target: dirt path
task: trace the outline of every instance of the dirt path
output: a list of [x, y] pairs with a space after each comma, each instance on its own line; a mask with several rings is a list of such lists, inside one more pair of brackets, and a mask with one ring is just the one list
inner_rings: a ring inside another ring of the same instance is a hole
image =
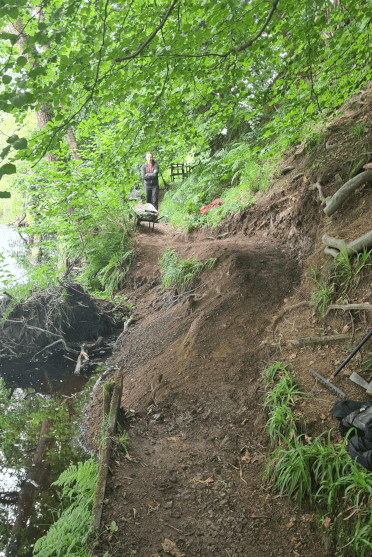
[[[202, 236], [189, 237], [172, 233], [163, 224], [152, 234], [143, 226], [137, 240], [135, 262], [128, 276], [125, 293], [136, 306], [134, 327], [123, 338], [113, 360], [124, 372], [123, 407], [131, 416], [123, 426], [129, 432], [128, 456], [118, 444], [111, 461], [99, 546], [95, 547], [95, 555], [102, 556], [107, 550], [111, 556], [161, 557], [169, 555], [234, 557], [256, 555], [261, 557], [298, 555], [315, 556], [326, 554], [316, 530], [316, 516], [308, 512], [299, 517], [293, 502], [277, 498], [262, 481], [268, 446], [262, 402], [263, 397], [261, 375], [268, 357], [263, 341], [270, 321], [299, 283], [301, 268], [293, 254], [263, 235], [250, 238], [240, 234], [212, 240]], [[157, 265], [160, 251], [170, 244], [185, 257], [195, 255], [201, 260], [211, 257], [218, 258], [214, 271], [204, 271], [191, 294], [179, 297], [177, 292], [162, 293], [159, 288], [160, 277]], [[101, 394], [97, 393], [90, 412], [90, 438], [99, 437], [101, 409]], [[119, 528], [116, 532], [109, 529], [113, 520]]]

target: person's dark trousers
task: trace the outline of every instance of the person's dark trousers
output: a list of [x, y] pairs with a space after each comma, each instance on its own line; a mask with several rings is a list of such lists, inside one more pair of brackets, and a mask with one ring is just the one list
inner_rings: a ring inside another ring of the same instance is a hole
[[146, 184], [145, 188], [146, 196], [146, 203], [151, 203], [158, 211], [158, 198], [159, 186], [147, 186]]

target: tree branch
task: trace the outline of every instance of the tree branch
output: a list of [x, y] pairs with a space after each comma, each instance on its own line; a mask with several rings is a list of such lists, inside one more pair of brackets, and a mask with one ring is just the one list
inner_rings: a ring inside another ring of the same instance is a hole
[[[153, 39], [156, 35], [163, 27], [171, 12], [173, 11], [174, 7], [178, 0], [173, 0], [173, 1], [166, 14], [164, 18], [157, 28], [153, 31], [145, 42], [141, 45], [137, 51], [130, 55], [123, 57], [115, 59], [115, 62], [121, 62], [127, 60], [132, 59], [138, 56], [141, 52]], [[279, 2], [279, 0], [276, 1]]]
[[[273, 15], [276, 10], [280, 0], [275, 0], [267, 18], [263, 25], [257, 34], [253, 38], [237, 47], [232, 48], [226, 53], [222, 56], [225, 58], [233, 53], [238, 53], [248, 48], [261, 36], [268, 25]], [[209, 73], [218, 67], [222, 63], [220, 62], [212, 67]]]

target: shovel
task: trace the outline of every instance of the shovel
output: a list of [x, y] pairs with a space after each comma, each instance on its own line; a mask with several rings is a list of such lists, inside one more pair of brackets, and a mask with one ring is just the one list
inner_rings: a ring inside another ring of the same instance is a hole
[[353, 372], [350, 377], [350, 380], [365, 389], [367, 394], [372, 395], [372, 381], [368, 383], [360, 376], [355, 372]]
[[[330, 390], [334, 394], [343, 400], [347, 397], [344, 393], [331, 383], [331, 381], [344, 367], [352, 358], [359, 350], [372, 335], [372, 329], [362, 340], [358, 345], [349, 355], [339, 366], [333, 374], [332, 374], [328, 380], [310, 368], [310, 374], [318, 380]], [[364, 382], [363, 385], [357, 383], [362, 386], [363, 386], [365, 382], [369, 390], [370, 385], [366, 382], [359, 376], [355, 374], [359, 379], [359, 380]]]

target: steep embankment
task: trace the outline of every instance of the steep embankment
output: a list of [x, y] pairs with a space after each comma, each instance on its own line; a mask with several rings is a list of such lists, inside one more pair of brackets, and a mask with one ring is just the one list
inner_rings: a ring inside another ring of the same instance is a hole
[[[320, 181], [325, 196], [333, 194], [342, 182], [348, 180], [351, 170], [344, 166], [345, 152], [355, 159], [353, 148], [361, 152], [358, 142], [330, 152], [326, 148], [331, 134], [329, 128], [322, 143], [306, 155], [301, 150], [284, 160], [282, 166], [295, 166], [290, 173], [277, 179], [272, 195], [268, 194], [258, 204], [226, 220], [215, 230], [204, 230], [187, 235], [170, 231], [166, 225], [157, 226], [154, 233], [142, 226], [137, 240], [135, 261], [128, 275], [124, 293], [136, 307], [134, 324], [119, 343], [112, 362], [125, 372], [122, 405], [128, 416], [124, 425], [129, 434], [128, 455], [118, 445], [112, 457], [102, 522], [102, 533], [94, 554], [153, 556], [165, 555], [214, 556], [333, 555], [338, 541], [324, 545], [317, 526], [317, 515], [303, 504], [300, 517], [295, 502], [277, 498], [261, 480], [270, 446], [262, 407], [263, 393], [262, 371], [273, 359], [291, 362], [297, 385], [312, 396], [294, 403], [293, 411], [309, 438], [338, 425], [332, 414], [333, 396], [309, 376], [309, 366], [328, 376], [350, 350], [346, 343], [292, 344], [297, 338], [363, 332], [369, 328], [367, 312], [328, 315], [323, 323], [314, 314], [312, 295], [318, 286], [309, 278], [309, 269], [318, 269], [317, 281], [327, 283], [331, 265], [320, 240], [324, 232], [351, 241], [369, 230], [372, 198], [370, 185], [355, 194], [332, 220], [325, 216], [312, 184]], [[167, 245], [171, 245], [184, 257], [217, 258], [214, 270], [204, 271], [191, 292], [183, 294], [174, 289], [161, 292], [158, 257]], [[361, 302], [371, 301], [370, 275], [366, 272], [349, 284], [333, 287], [332, 301]], [[97, 392], [90, 413], [89, 435], [92, 443], [99, 438], [102, 409], [102, 392]], [[362, 399], [365, 395], [343, 375], [337, 383], [350, 397]], [[332, 139], [340, 148], [346, 128], [342, 128]], [[338, 438], [337, 428], [331, 438]]]

